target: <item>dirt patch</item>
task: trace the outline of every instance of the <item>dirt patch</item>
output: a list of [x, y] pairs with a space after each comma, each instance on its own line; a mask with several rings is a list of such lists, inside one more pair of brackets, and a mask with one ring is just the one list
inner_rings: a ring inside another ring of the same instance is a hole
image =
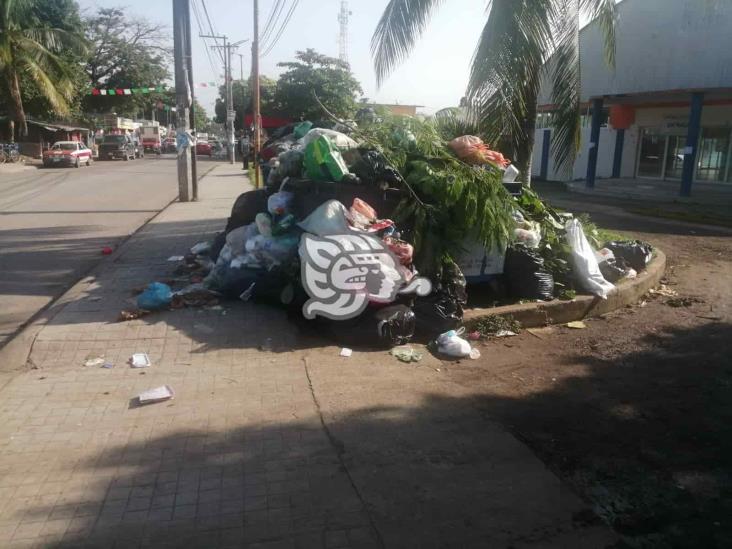
[[675, 299], [666, 295], [651, 296], [636, 305], [599, 318], [586, 320], [587, 329], [573, 330], [563, 326], [522, 333], [519, 337], [485, 343], [479, 363], [462, 363], [448, 368], [454, 382], [480, 389], [475, 403], [486, 416], [498, 420], [525, 442], [555, 471], [589, 502], [596, 513], [621, 535], [629, 547], [732, 547], [732, 405], [732, 238], [697, 234], [683, 227], [670, 227], [664, 232], [655, 221], [647, 232], [642, 220], [635, 220], [632, 236], [649, 240], [668, 253], [667, 288], [679, 296]]

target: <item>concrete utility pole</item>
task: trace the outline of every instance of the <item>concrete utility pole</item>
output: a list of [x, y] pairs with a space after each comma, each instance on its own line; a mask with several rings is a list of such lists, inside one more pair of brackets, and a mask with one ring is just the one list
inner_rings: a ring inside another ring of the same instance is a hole
[[[176, 103], [176, 125], [177, 141], [185, 139], [190, 130], [189, 123], [189, 83], [186, 77], [186, 65], [184, 61], [184, 55], [187, 50], [186, 37], [190, 22], [189, 11], [189, 0], [173, 0], [174, 59], [175, 71]], [[184, 202], [190, 201], [189, 178], [191, 162], [190, 157], [190, 147], [177, 149], [177, 163], [179, 194], [179, 201]]]
[[[190, 121], [191, 133], [197, 137], [197, 131], [195, 119], [195, 89], [192, 64], [192, 39], [190, 23], [190, 18], [188, 15], [187, 20], [185, 43], [186, 65], [191, 102], [190, 107]], [[191, 156], [192, 201], [198, 201], [197, 158], [196, 150], [194, 145]]]
[[253, 161], [255, 173], [255, 188], [260, 188], [259, 165], [260, 140], [261, 126], [260, 103], [259, 64], [259, 7], [258, 0], [253, 0], [253, 20], [254, 22], [252, 50], [253, 92], [253, 98], [254, 140], [254, 156]]

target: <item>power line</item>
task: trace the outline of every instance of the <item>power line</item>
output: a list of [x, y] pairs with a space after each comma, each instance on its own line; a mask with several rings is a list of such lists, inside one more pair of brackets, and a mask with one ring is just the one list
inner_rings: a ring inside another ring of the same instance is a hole
[[[208, 12], [205, 0], [201, 0], [201, 2], [206, 18], [208, 22], [211, 35], [216, 36], [217, 34], [212, 24], [212, 22]], [[225, 63], [224, 55], [223, 51], [217, 48], [217, 50], [219, 53], [222, 63]], [[218, 46], [218, 40], [214, 38], [216, 46]]]
[[276, 0], [273, 4], [267, 22], [263, 31], [260, 37], [260, 41], [263, 42], [267, 40], [279, 21], [280, 16], [285, 4], [285, 0]]
[[276, 36], [271, 44], [267, 47], [266, 51], [261, 56], [265, 56], [270, 53], [281, 37], [289, 22], [296, 8], [299, 3], [299, 0], [294, 0], [290, 9]]
[[[210, 49], [205, 38], [201, 38], [204, 44], [207, 57], [213, 75], [216, 76], [218, 72], [215, 66], [215, 64], [211, 55]], [[194, 15], [196, 20], [199, 31], [199, 36], [204, 34], [203, 28], [198, 7], [197, 4], [197, 0], [193, 0], [192, 4], [193, 8]]]

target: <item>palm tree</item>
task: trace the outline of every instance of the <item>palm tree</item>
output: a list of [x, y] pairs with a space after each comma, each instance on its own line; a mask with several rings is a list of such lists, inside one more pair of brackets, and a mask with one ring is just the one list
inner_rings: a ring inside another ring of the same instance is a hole
[[[532, 153], [538, 95], [543, 81], [552, 84], [552, 102], [555, 106], [555, 133], [553, 137], [553, 153], [559, 167], [566, 169], [572, 165], [579, 145], [580, 131], [580, 78], [579, 45], [580, 15], [588, 15], [598, 22], [604, 37], [606, 62], [614, 68], [615, 44], [616, 0], [489, 0], [487, 10], [487, 19], [474, 54], [467, 90], [468, 99], [483, 133], [495, 143], [500, 137], [509, 138], [515, 157], [515, 162], [526, 182], [530, 182], [530, 159]], [[382, 83], [392, 70], [407, 57], [441, 0], [390, 0], [375, 30], [371, 43], [378, 85]]]
[[21, 94], [21, 78], [25, 77], [36, 86], [41, 95], [47, 99], [54, 110], [60, 115], [66, 115], [69, 110], [68, 102], [74, 91], [73, 83], [65, 66], [56, 53], [63, 47], [83, 49], [79, 38], [60, 29], [50, 28], [39, 23], [31, 11], [32, 3], [28, 0], [0, 0], [0, 93], [6, 96], [10, 111], [10, 125], [11, 141], [15, 138], [15, 123], [19, 126], [20, 135], [27, 135], [27, 122]]

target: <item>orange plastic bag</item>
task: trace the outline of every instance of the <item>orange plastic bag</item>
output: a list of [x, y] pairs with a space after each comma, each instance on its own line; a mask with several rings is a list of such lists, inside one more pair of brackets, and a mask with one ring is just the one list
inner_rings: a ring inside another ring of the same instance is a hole
[[450, 147], [460, 159], [469, 164], [473, 164], [477, 165], [490, 163], [503, 168], [507, 167], [511, 161], [507, 159], [499, 152], [490, 150], [480, 138], [475, 136], [466, 135], [453, 139], [449, 144]]

